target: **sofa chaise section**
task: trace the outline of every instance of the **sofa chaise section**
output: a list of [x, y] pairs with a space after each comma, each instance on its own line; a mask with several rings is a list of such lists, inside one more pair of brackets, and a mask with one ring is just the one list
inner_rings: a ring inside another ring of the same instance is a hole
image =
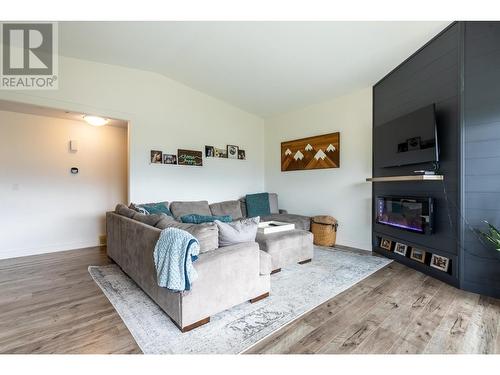
[[313, 236], [311, 232], [296, 229], [291, 231], [272, 233], [268, 234], [258, 233], [256, 239], [259, 245], [260, 249], [270, 255], [272, 260], [272, 273], [278, 272], [285, 267], [297, 263], [302, 264], [311, 261], [313, 257]]
[[[285, 209], [279, 209], [278, 198], [278, 194], [274, 193], [269, 193], [269, 200], [270, 214], [261, 217], [261, 221], [277, 221], [295, 224], [295, 229], [310, 231], [310, 222], [311, 218], [308, 216], [293, 214], [289, 214]], [[247, 217], [246, 202], [246, 198], [242, 198], [239, 200], [243, 218], [244, 217]]]

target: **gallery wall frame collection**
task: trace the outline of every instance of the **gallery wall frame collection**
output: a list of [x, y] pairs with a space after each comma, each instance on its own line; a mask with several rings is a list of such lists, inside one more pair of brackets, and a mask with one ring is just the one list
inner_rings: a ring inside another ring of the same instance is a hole
[[205, 157], [210, 158], [220, 158], [231, 159], [246, 160], [246, 152], [238, 146], [234, 145], [226, 145], [225, 149], [221, 148], [213, 147], [215, 146], [205, 145]]
[[178, 149], [177, 154], [168, 154], [163, 152], [159, 150], [150, 150], [150, 164], [178, 165], [199, 166], [203, 166], [203, 155], [202, 151]]
[[414, 261], [421, 263], [439, 270], [443, 272], [448, 273], [450, 269], [451, 260], [446, 257], [432, 253], [426, 250], [414, 247], [410, 247], [409, 245], [382, 237], [380, 238], [379, 247], [387, 251], [393, 252], [403, 257], [409, 258]]
[[[169, 165], [196, 166], [203, 166], [203, 151], [195, 150], [178, 149], [176, 154], [169, 154], [159, 150], [150, 150], [150, 164]], [[205, 157], [210, 158], [220, 158], [242, 160], [246, 160], [246, 151], [235, 145], [227, 145], [225, 149], [212, 146], [205, 146]]]

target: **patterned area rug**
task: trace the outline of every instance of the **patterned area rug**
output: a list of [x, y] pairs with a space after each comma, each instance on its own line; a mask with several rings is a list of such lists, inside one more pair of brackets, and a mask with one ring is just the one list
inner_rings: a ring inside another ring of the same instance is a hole
[[115, 265], [89, 267], [90, 274], [114, 306], [142, 350], [145, 354], [164, 354], [208, 353], [231, 354], [240, 353], [264, 338], [312, 309], [362, 280], [391, 262], [384, 258], [332, 249], [327, 250], [315, 247], [314, 258], [312, 262], [302, 265], [293, 265], [271, 276], [271, 296], [254, 304], [247, 302], [211, 317], [210, 323], [186, 333], [181, 333], [164, 312], [128, 277]]

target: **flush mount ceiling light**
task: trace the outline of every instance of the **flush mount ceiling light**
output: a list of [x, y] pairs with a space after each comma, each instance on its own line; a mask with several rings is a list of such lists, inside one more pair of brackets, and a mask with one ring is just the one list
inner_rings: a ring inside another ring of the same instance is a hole
[[88, 124], [95, 126], [102, 126], [106, 125], [109, 121], [109, 120], [98, 116], [86, 115], [84, 115], [83, 118]]

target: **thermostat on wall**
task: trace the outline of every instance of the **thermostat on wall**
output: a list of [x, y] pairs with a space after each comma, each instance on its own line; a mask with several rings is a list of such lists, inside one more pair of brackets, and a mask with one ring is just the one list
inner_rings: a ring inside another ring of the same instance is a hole
[[78, 144], [77, 140], [70, 140], [70, 151], [74, 152], [78, 151]]

